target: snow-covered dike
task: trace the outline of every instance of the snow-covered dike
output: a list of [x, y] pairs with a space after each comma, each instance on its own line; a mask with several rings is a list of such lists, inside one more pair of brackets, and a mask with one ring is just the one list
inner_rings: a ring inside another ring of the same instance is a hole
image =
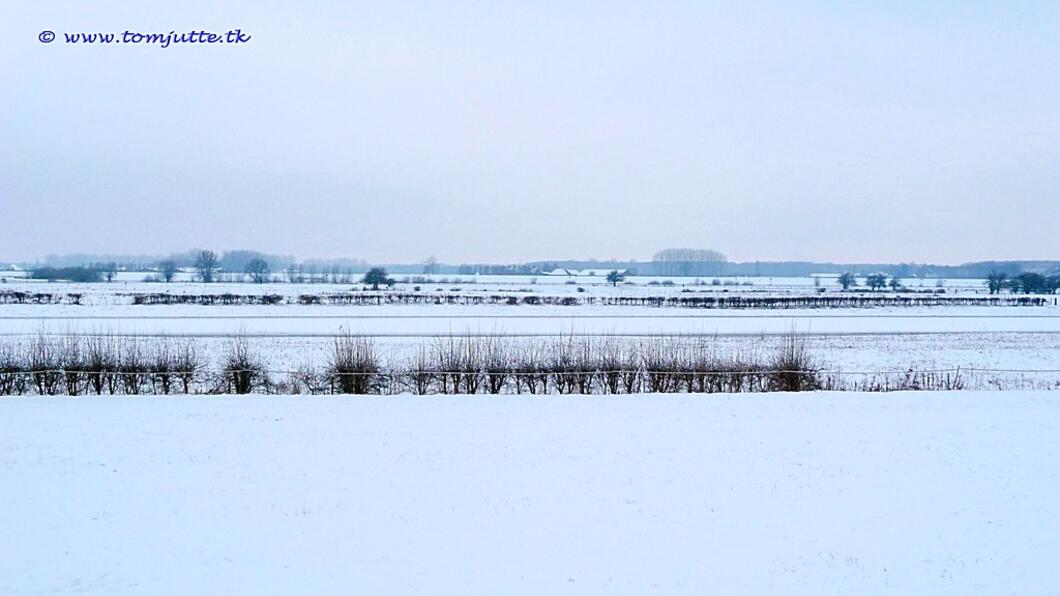
[[1049, 392], [810, 394], [668, 397], [386, 397], [0, 398], [0, 593], [275, 594], [651, 594], [1056, 594], [1060, 573], [1060, 395]]

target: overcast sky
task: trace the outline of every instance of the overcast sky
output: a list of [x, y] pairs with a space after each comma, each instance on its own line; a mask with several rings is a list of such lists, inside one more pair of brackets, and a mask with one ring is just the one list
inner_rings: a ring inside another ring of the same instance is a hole
[[[147, 2], [15, 0], [0, 6], [0, 259], [18, 260], [65, 252], [162, 253], [194, 247], [250, 248], [309, 257], [345, 256], [392, 262], [421, 260], [506, 262], [565, 257], [645, 258], [668, 246], [713, 247], [738, 260], [920, 261], [946, 263], [995, 258], [1060, 258], [1060, 3], [1055, 2], [459, 2]], [[63, 33], [192, 30], [242, 29], [253, 38], [245, 44], [203, 46], [67, 45]], [[42, 30], [55, 30], [56, 42], [37, 41]]]

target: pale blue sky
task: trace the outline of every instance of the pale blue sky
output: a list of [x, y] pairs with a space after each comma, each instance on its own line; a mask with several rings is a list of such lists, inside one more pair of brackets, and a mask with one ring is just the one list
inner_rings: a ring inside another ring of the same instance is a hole
[[[161, 253], [197, 246], [258, 249], [307, 257], [344, 256], [380, 261], [516, 261], [560, 257], [647, 258], [659, 247], [715, 247], [737, 260], [772, 259], [957, 262], [993, 258], [1060, 258], [1060, 3], [616, 2], [50, 2], [5, 2], [0, 15], [0, 259], [25, 259], [62, 252]], [[254, 37], [244, 46], [78, 46], [61, 43], [64, 32], [223, 30], [239, 27]], [[42, 45], [36, 35], [53, 29], [61, 39]]]

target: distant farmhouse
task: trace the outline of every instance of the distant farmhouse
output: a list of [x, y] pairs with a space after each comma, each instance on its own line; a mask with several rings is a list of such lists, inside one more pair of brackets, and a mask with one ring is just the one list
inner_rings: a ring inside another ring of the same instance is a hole
[[581, 270], [565, 268], [556, 268], [545, 274], [551, 276], [580, 277], [598, 277], [606, 279], [609, 273], [616, 270], [623, 275], [628, 275], [629, 269], [624, 268], [598, 269], [581, 269]]
[[14, 264], [0, 264], [0, 280], [5, 282], [10, 278], [22, 278], [26, 276], [25, 270]]

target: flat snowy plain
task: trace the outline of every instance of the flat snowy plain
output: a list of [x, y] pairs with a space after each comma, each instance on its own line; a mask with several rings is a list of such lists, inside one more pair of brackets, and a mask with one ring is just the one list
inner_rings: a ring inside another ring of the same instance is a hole
[[0, 593], [481, 594], [1057, 594], [1060, 576], [1060, 400], [1055, 392], [1024, 392], [748, 394], [729, 397], [382, 397], [4, 398], [0, 408]]
[[[132, 293], [167, 292], [178, 294], [281, 294], [292, 298], [302, 293], [351, 292], [350, 284], [140, 283], [128, 274], [123, 282], [88, 284], [68, 284], [10, 280], [0, 288], [8, 290], [84, 294], [84, 304], [0, 304], [0, 342], [27, 342], [41, 332], [60, 336], [68, 333], [136, 335], [151, 343], [161, 337], [194, 337], [208, 361], [216, 364], [233, 334], [243, 333], [268, 368], [284, 372], [305, 364], [322, 367], [332, 354], [334, 336], [348, 332], [374, 335], [383, 359], [402, 363], [424, 345], [434, 345], [438, 336], [472, 333], [518, 336], [520, 341], [548, 341], [569, 334], [644, 336], [695, 336], [716, 344], [722, 353], [768, 352], [791, 330], [803, 334], [816, 364], [828, 371], [894, 371], [968, 368], [1049, 371], [1040, 373], [1001, 373], [965, 374], [967, 388], [1056, 388], [1060, 375], [1060, 307], [1052, 303], [1046, 306], [964, 306], [794, 309], [700, 309], [589, 305], [571, 306], [446, 305], [308, 306], [289, 304], [270, 306], [132, 305]], [[836, 294], [835, 280], [827, 280], [817, 289], [812, 278], [740, 278], [741, 285], [726, 287], [700, 286], [685, 278], [675, 287], [645, 285], [661, 279], [638, 278], [638, 285], [612, 287], [595, 278], [568, 285], [563, 278], [480, 277], [474, 283], [424, 284], [425, 292], [456, 288], [465, 294], [478, 292], [551, 295], [572, 294], [622, 296], [645, 294], [678, 297], [685, 290], [720, 296], [729, 294], [812, 295], [820, 289]], [[980, 280], [944, 280], [947, 295], [985, 296], [985, 282]], [[910, 287], [931, 290], [934, 280], [909, 280]], [[397, 284], [402, 292], [415, 286]]]

